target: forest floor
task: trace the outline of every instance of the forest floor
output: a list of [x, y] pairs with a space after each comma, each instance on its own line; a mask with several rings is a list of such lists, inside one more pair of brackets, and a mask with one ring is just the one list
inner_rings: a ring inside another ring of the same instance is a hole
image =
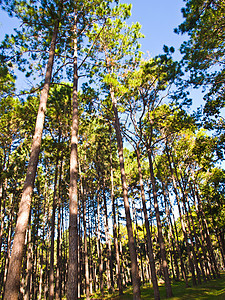
[[[221, 273], [221, 278], [214, 280], [207, 281], [207, 282], [197, 286], [193, 287], [189, 281], [191, 287], [185, 288], [184, 282], [172, 282], [172, 286], [174, 297], [170, 298], [172, 300], [180, 300], [197, 299], [201, 300], [210, 299], [225, 300], [225, 273]], [[118, 300], [129, 300], [133, 299], [132, 290], [131, 286], [124, 291], [124, 295], [118, 297], [118, 293], [101, 295], [97, 294], [93, 295], [92, 299], [98, 300], [102, 299], [107, 300], [105, 299]], [[152, 299], [154, 300], [153, 288], [148, 285], [144, 285], [141, 289], [141, 299], [151, 300]], [[162, 284], [160, 287], [160, 293], [161, 299], [166, 299], [165, 287]]]

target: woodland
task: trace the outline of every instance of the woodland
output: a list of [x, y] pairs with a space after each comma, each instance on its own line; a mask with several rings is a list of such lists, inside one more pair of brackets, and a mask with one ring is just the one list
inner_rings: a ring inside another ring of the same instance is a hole
[[[128, 24], [132, 6], [115, 0], [0, 0], [0, 7], [11, 17], [16, 18], [20, 25], [0, 41], [0, 265], [0, 297], [4, 300], [103, 299], [110, 293], [122, 294], [131, 287], [133, 299], [142, 299], [141, 286], [150, 283], [155, 299], [160, 299], [162, 286], [167, 298], [175, 296], [171, 282], [183, 282], [186, 289], [220, 278], [225, 268], [225, 173], [224, 168], [225, 40], [225, 0], [183, 0], [183, 22], [173, 30], [179, 35], [185, 35], [186, 39], [178, 50], [165, 45], [161, 54], [148, 58], [141, 50], [140, 40], [143, 36], [140, 23]], [[200, 96], [204, 101], [204, 105], [192, 110], [192, 93], [194, 89], [201, 91]], [[180, 52], [182, 58], [178, 62], [173, 58], [175, 50]], [[28, 84], [21, 86], [21, 78], [26, 78]]]

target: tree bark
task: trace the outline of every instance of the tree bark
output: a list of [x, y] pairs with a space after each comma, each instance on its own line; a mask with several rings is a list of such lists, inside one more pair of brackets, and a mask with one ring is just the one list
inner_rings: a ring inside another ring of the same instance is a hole
[[107, 280], [107, 288], [110, 293], [112, 292], [112, 284], [113, 280], [112, 273], [112, 266], [111, 247], [111, 243], [109, 233], [108, 217], [107, 208], [106, 196], [105, 185], [105, 179], [103, 176], [103, 198], [104, 212], [104, 216], [105, 234], [106, 238], [107, 254], [106, 270]]
[[[50, 263], [49, 282], [49, 300], [53, 300], [54, 298], [54, 248], [55, 228], [55, 217], [57, 201], [57, 191], [58, 171], [58, 166], [59, 156], [59, 152], [57, 149], [56, 159], [56, 163], [55, 174], [54, 183], [53, 200], [52, 209], [51, 228], [51, 240], [50, 259]], [[60, 135], [59, 137], [59, 143], [60, 141]]]
[[160, 297], [157, 279], [156, 273], [154, 256], [153, 251], [152, 240], [149, 223], [145, 197], [144, 186], [143, 182], [142, 175], [140, 160], [140, 152], [138, 147], [137, 146], [136, 151], [138, 167], [139, 178], [141, 191], [141, 195], [143, 208], [143, 212], [145, 221], [145, 225], [147, 236], [148, 250], [148, 254], [150, 265], [151, 274], [151, 278], [153, 285], [154, 295], [155, 299], [160, 299]]
[[[183, 260], [181, 252], [181, 247], [180, 245], [178, 232], [175, 219], [173, 212], [172, 211], [173, 223], [172, 222], [170, 215], [169, 218], [171, 227], [173, 236], [175, 243], [176, 247], [180, 260], [182, 274], [185, 281], [186, 287], [188, 287], [188, 281], [186, 271]], [[172, 208], [171, 202], [170, 199], [168, 199], [170, 207]], [[173, 226], [174, 223], [174, 229]], [[175, 233], [174, 231], [175, 228]]]
[[67, 300], [78, 300], [78, 191], [77, 187], [78, 169], [78, 149], [77, 151], [78, 143], [78, 80], [77, 57], [77, 37], [76, 33], [77, 29], [77, 16], [75, 11], [74, 35], [75, 33], [74, 42], [74, 60], [73, 64], [74, 69], [73, 86], [73, 106], [71, 137], [71, 145], [70, 168], [70, 192], [69, 215], [69, 261], [68, 272], [67, 295]]
[[62, 174], [63, 162], [63, 158], [61, 158], [60, 168], [59, 175], [59, 181], [58, 200], [58, 213], [57, 232], [57, 260], [56, 279], [56, 300], [58, 300], [62, 298], [62, 276], [61, 271], [62, 273], [61, 264], [62, 249], [61, 226], [61, 207], [62, 203], [61, 196], [61, 190]]
[[[164, 202], [167, 219], [168, 224], [169, 228], [169, 232], [168, 235], [170, 251], [171, 261], [171, 265], [173, 269], [173, 265], [172, 258], [174, 258], [175, 267], [176, 271], [176, 277], [173, 270], [173, 275], [175, 280], [179, 281], [179, 268], [176, 255], [175, 247], [174, 242], [174, 238], [173, 240], [174, 235], [173, 230], [172, 223], [170, 215], [169, 207], [167, 199], [167, 195], [165, 189], [164, 183], [161, 181], [163, 193], [164, 198]], [[171, 248], [171, 241], [172, 243], [172, 249]], [[173, 252], [172, 250], [173, 249]]]
[[210, 279], [211, 277], [210, 271], [211, 272], [208, 262], [207, 251], [205, 246], [205, 242], [206, 242], [204, 237], [203, 230], [201, 222], [200, 223], [201, 218], [198, 207], [195, 197], [196, 197], [194, 189], [194, 187], [189, 183], [191, 189], [196, 212], [198, 221], [198, 226], [200, 234], [201, 240], [201, 247], [203, 254], [204, 258], [204, 262], [205, 268], [207, 279]]
[[102, 250], [101, 240], [100, 225], [100, 204], [99, 189], [97, 192], [97, 254], [98, 258], [99, 272], [99, 285], [101, 293], [104, 294], [104, 290], [103, 273], [103, 267]]
[[25, 240], [26, 231], [28, 223], [30, 211], [31, 202], [31, 198], [33, 191], [34, 182], [36, 174], [37, 167], [41, 144], [42, 135], [46, 108], [50, 85], [51, 79], [54, 60], [56, 41], [58, 32], [59, 24], [59, 20], [57, 20], [54, 29], [50, 47], [49, 56], [43, 90], [42, 88], [40, 99], [40, 103], [37, 116], [35, 131], [31, 148], [31, 153], [30, 157], [25, 181], [21, 200], [18, 215], [15, 233], [9, 268], [6, 284], [4, 300], [14, 300], [18, 299], [18, 295], [20, 288], [20, 277], [23, 255], [23, 251]]
[[148, 153], [149, 165], [150, 171], [150, 175], [152, 186], [153, 193], [154, 205], [156, 217], [158, 233], [158, 238], [160, 247], [160, 251], [162, 260], [162, 265], [165, 279], [165, 283], [166, 293], [167, 297], [171, 297], [173, 296], [169, 274], [168, 267], [166, 259], [166, 253], [164, 241], [163, 242], [162, 227], [160, 217], [159, 207], [158, 206], [157, 193], [155, 184], [155, 180], [152, 160], [151, 153], [150, 149], [147, 149]]
[[[171, 159], [167, 146], [166, 147], [166, 152], [168, 160], [170, 170], [173, 184], [173, 188], [174, 192], [177, 202], [178, 209], [181, 223], [181, 226], [184, 238], [186, 245], [189, 262], [189, 264], [191, 271], [192, 275], [192, 279], [193, 285], [196, 285], [196, 279], [193, 261], [192, 259], [192, 255], [190, 249], [190, 247], [188, 241], [186, 229], [183, 218], [181, 210], [180, 201], [177, 189], [177, 186], [173, 170], [172, 165]], [[186, 282], [186, 287], [187, 285], [187, 280]], [[176, 174], [176, 170], [175, 168], [175, 172]]]
[[[202, 223], [205, 237], [207, 245], [207, 248], [209, 255], [210, 260], [213, 267], [212, 269], [214, 278], [218, 277], [219, 278], [220, 278], [220, 274], [218, 269], [217, 264], [212, 246], [211, 239], [209, 233], [208, 226], [205, 215], [202, 205], [201, 199], [200, 197], [197, 189], [195, 185], [195, 190], [198, 202], [198, 204], [199, 212], [202, 218]], [[213, 269], [215, 269], [215, 273], [214, 271]]]
[[33, 249], [33, 245], [31, 235], [31, 215], [29, 219], [28, 234], [28, 240], [27, 245], [28, 243], [27, 258], [27, 270], [25, 283], [26, 287], [25, 289], [24, 300], [29, 300], [30, 298], [30, 287], [31, 283], [32, 269], [32, 263]]
[[10, 258], [10, 250], [12, 238], [13, 228], [13, 222], [14, 210], [13, 195], [10, 202], [10, 204], [11, 208], [9, 218], [6, 235], [7, 237], [7, 251], [5, 255], [5, 265], [3, 269], [2, 268], [3, 279], [2, 277], [3, 285], [3, 289], [2, 294], [3, 292], [3, 296], [2, 299], [4, 297], [5, 287], [7, 276], [9, 264]]
[[113, 108], [115, 120], [114, 124], [116, 133], [117, 143], [119, 158], [120, 166], [121, 178], [123, 193], [124, 204], [126, 219], [126, 224], [128, 236], [128, 243], [131, 261], [131, 270], [133, 289], [133, 299], [138, 300], [142, 299], [141, 298], [140, 285], [140, 280], [138, 271], [137, 256], [134, 239], [132, 226], [132, 222], [130, 213], [130, 209], [128, 197], [128, 189], [126, 181], [126, 177], [125, 173], [123, 153], [123, 145], [120, 127], [117, 106], [117, 102], [113, 92], [111, 88], [110, 87], [110, 91]]
[[114, 244], [114, 248], [116, 259], [116, 270], [117, 286], [119, 290], [119, 295], [121, 295], [123, 294], [122, 283], [120, 267], [120, 263], [119, 248], [118, 244], [117, 225], [116, 219], [115, 200], [114, 189], [113, 170], [112, 159], [112, 155], [111, 142], [110, 145], [110, 162], [111, 180], [111, 199], [112, 205], [113, 223], [113, 234]]
[[85, 180], [84, 182], [82, 176], [81, 178], [81, 184], [80, 182], [81, 188], [81, 194], [83, 210], [83, 221], [84, 239], [84, 263], [85, 281], [85, 289], [86, 299], [89, 300], [90, 298], [90, 286], [89, 271], [88, 252], [87, 242], [87, 238], [86, 213], [87, 213], [86, 209], [87, 205], [86, 201], [86, 197]]
[[7, 182], [7, 178], [5, 178], [4, 182], [1, 183], [1, 188], [0, 205], [0, 219], [1, 223], [0, 230], [0, 252], [1, 254], [2, 243], [3, 231], [4, 227], [5, 209], [6, 198]]

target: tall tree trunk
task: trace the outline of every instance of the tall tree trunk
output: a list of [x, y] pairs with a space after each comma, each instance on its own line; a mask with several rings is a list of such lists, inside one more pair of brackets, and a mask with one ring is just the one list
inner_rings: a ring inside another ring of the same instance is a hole
[[[208, 226], [205, 215], [202, 205], [201, 199], [198, 192], [197, 188], [195, 185], [195, 190], [198, 202], [199, 213], [200, 213], [202, 220], [203, 228], [206, 241], [207, 245], [207, 249], [209, 254], [210, 260], [213, 267], [212, 269], [214, 278], [216, 278], [216, 275], [219, 279], [220, 278], [220, 274], [218, 269], [217, 264], [212, 246], [211, 240], [208, 228]], [[215, 273], [214, 271], [213, 269], [215, 269]]]
[[[164, 184], [165, 183], [161, 182], [162, 183], [162, 187], [164, 199], [165, 210], [166, 212], [167, 220], [169, 228], [169, 232], [168, 235], [170, 251], [171, 261], [171, 265], [173, 269], [173, 266], [172, 258], [173, 256], [175, 265], [176, 273], [176, 278], [174, 272], [173, 273], [174, 279], [178, 281], [179, 281], [179, 268], [177, 260], [175, 248], [174, 241], [173, 237], [174, 237], [172, 224], [170, 215], [169, 206], [167, 202], [167, 197]], [[171, 248], [171, 241], [172, 243], [172, 249]], [[173, 252], [172, 250], [173, 249]]]
[[7, 234], [7, 250], [5, 260], [5, 265], [2, 271], [3, 272], [3, 295], [4, 297], [5, 287], [7, 276], [8, 270], [10, 258], [10, 250], [12, 238], [13, 228], [13, 223], [14, 209], [13, 196], [14, 196], [13, 194], [10, 203], [11, 208], [9, 218], [7, 231], [6, 236]]
[[[57, 150], [56, 159], [55, 174], [54, 183], [53, 200], [52, 209], [51, 228], [51, 242], [50, 259], [50, 263], [49, 282], [49, 300], [53, 300], [54, 298], [54, 248], [55, 228], [55, 217], [57, 201], [57, 190], [58, 172], [58, 168], [59, 154], [59, 150]], [[59, 143], [60, 141], [60, 135], [59, 137]]]
[[28, 234], [28, 240], [27, 245], [28, 243], [27, 258], [27, 270], [25, 283], [26, 285], [25, 291], [24, 300], [29, 300], [30, 298], [30, 291], [32, 267], [32, 258], [33, 246], [32, 239], [31, 234], [32, 236], [31, 229], [31, 215], [29, 219]]
[[[184, 238], [186, 245], [189, 263], [192, 275], [192, 279], [193, 285], [196, 285], [196, 279], [193, 261], [192, 258], [192, 253], [191, 253], [187, 235], [186, 228], [183, 218], [182, 212], [181, 211], [180, 200], [177, 189], [177, 185], [174, 174], [172, 166], [171, 158], [167, 145], [166, 148], [166, 152], [168, 160], [169, 166], [173, 184], [173, 188], [174, 192], [177, 202], [178, 209], [181, 222], [181, 226]], [[176, 172], [176, 167], [175, 169], [175, 174]], [[177, 175], [176, 173], [176, 177], [178, 177]], [[187, 283], [186, 284], [187, 286]]]
[[112, 284], [113, 280], [112, 275], [112, 269], [111, 264], [112, 266], [111, 248], [111, 242], [109, 234], [108, 216], [107, 209], [106, 196], [105, 183], [105, 179], [103, 176], [103, 196], [104, 214], [104, 220], [106, 240], [107, 252], [106, 272], [107, 278], [107, 288], [110, 293], [112, 292]]
[[33, 296], [33, 300], [37, 300], [37, 290], [38, 292], [37, 285], [38, 271], [37, 264], [38, 254], [37, 243], [36, 238], [38, 238], [38, 236], [34, 236], [33, 257], [32, 274], [31, 289], [31, 293]]
[[7, 178], [5, 178], [4, 182], [2, 182], [1, 190], [0, 201], [0, 219], [1, 223], [0, 230], [0, 253], [2, 253], [1, 249], [2, 247], [2, 241], [4, 225], [5, 211], [6, 198], [7, 182]]
[[[50, 203], [49, 205], [50, 200], [49, 193], [48, 185], [49, 183], [49, 179], [45, 181], [45, 189], [44, 196], [45, 200], [44, 204], [45, 220], [44, 218], [45, 224], [43, 224], [43, 249], [46, 249], [45, 254], [45, 264], [44, 283], [44, 300], [46, 300], [48, 296], [48, 290], [49, 284], [48, 286], [49, 280], [49, 244], [51, 231], [50, 224], [51, 220], [50, 211]], [[45, 227], [46, 225], [46, 229], [45, 231]]]
[[42, 239], [43, 239], [42, 241], [40, 258], [40, 272], [39, 289], [38, 300], [41, 300], [42, 298], [43, 282], [43, 272], [44, 256], [43, 254], [44, 250], [44, 234], [45, 230], [44, 229], [44, 225], [41, 227], [43, 228], [42, 231], [42, 235], [43, 235]]
[[78, 212], [81, 212], [79, 213], [78, 214], [78, 237], [79, 235], [78, 242], [78, 280], [78, 298], [80, 298], [83, 293], [84, 288], [83, 283], [83, 259], [83, 240], [82, 242], [83, 235], [82, 228], [83, 220], [82, 207], [81, 208], [82, 203], [80, 201], [78, 204]]
[[71, 138], [71, 145], [70, 168], [70, 192], [69, 215], [69, 261], [68, 272], [67, 295], [67, 300], [78, 300], [78, 191], [77, 187], [78, 169], [78, 152], [77, 150], [78, 144], [78, 83], [77, 55], [77, 27], [77, 14], [75, 11], [74, 33], [75, 35], [73, 43], [74, 43], [74, 60], [73, 64], [74, 69], [73, 86], [73, 106]]
[[192, 226], [195, 240], [196, 247], [198, 258], [200, 264], [202, 276], [203, 277], [203, 281], [206, 281], [206, 277], [204, 268], [203, 266], [202, 257], [199, 250], [200, 248], [203, 249], [203, 248], [202, 244], [201, 244], [198, 236], [196, 230], [196, 228], [193, 217], [191, 210], [190, 204], [188, 199], [187, 198], [188, 212], [188, 213], [190, 216]]
[[147, 236], [148, 250], [148, 254], [150, 265], [151, 275], [151, 279], [153, 284], [154, 294], [155, 299], [160, 299], [160, 297], [157, 279], [156, 273], [154, 256], [153, 251], [152, 240], [149, 223], [145, 197], [144, 186], [142, 177], [142, 173], [140, 161], [140, 153], [139, 148], [137, 145], [136, 151], [138, 167], [139, 178], [141, 191], [141, 195], [143, 208], [143, 212], [145, 221], [145, 225]]
[[102, 251], [101, 241], [100, 226], [100, 202], [99, 204], [100, 199], [99, 195], [99, 191], [98, 190], [97, 199], [97, 252], [98, 258], [99, 272], [99, 276], [100, 290], [103, 295], [104, 292], [103, 287], [104, 289], [103, 274], [103, 268]]
[[130, 209], [128, 197], [128, 189], [126, 181], [126, 177], [125, 173], [123, 153], [123, 144], [120, 127], [117, 106], [117, 101], [114, 95], [112, 88], [110, 88], [110, 91], [113, 108], [115, 120], [114, 124], [116, 133], [117, 143], [119, 158], [120, 166], [121, 178], [123, 193], [124, 204], [126, 219], [126, 224], [128, 236], [128, 242], [131, 261], [131, 270], [133, 290], [133, 299], [137, 300], [141, 299], [140, 285], [140, 281], [138, 269], [137, 256], [134, 239], [132, 226], [132, 222], [130, 213]]
[[191, 243], [192, 253], [193, 253], [194, 263], [197, 275], [198, 284], [201, 284], [201, 281], [200, 270], [198, 266], [198, 261], [197, 257], [193, 240], [193, 237], [191, 229], [190, 220], [188, 212], [186, 206], [185, 198], [183, 198], [183, 205], [185, 213], [186, 218], [186, 222], [188, 231], [189, 239]]
[[[85, 182], [81, 176], [81, 194], [83, 210], [83, 221], [84, 239], [84, 263], [85, 281], [85, 289], [86, 299], [89, 300], [90, 298], [90, 286], [89, 271], [88, 256], [87, 237], [86, 215], [87, 213], [86, 207], [87, 207], [86, 199], [86, 195]], [[81, 174], [81, 170], [80, 173]]]
[[[183, 260], [181, 252], [181, 247], [180, 245], [178, 232], [176, 223], [175, 218], [173, 213], [172, 211], [173, 223], [171, 218], [169, 215], [170, 224], [172, 231], [172, 232], [176, 247], [180, 260], [182, 274], [185, 281], [186, 287], [188, 287], [188, 281], [186, 271]], [[169, 206], [172, 210], [172, 207], [170, 199], [168, 198], [169, 204]], [[173, 225], [174, 223], [174, 227], [173, 229]]]
[[205, 269], [207, 277], [207, 279], [210, 279], [211, 277], [210, 271], [211, 272], [208, 262], [207, 251], [205, 246], [205, 242], [206, 242], [204, 237], [203, 230], [201, 222], [200, 223], [201, 218], [198, 207], [195, 197], [196, 197], [194, 189], [194, 187], [189, 183], [192, 192], [193, 202], [194, 200], [195, 209], [197, 216], [197, 218], [199, 222], [198, 223], [197, 221], [200, 234], [201, 240], [201, 248], [203, 253]]
[[116, 270], [117, 286], [119, 290], [119, 295], [121, 295], [123, 294], [122, 283], [120, 267], [120, 260], [119, 251], [118, 240], [117, 229], [116, 214], [115, 203], [114, 186], [113, 173], [112, 156], [111, 139], [110, 141], [110, 162], [111, 180], [111, 199], [112, 205], [113, 223], [113, 234], [114, 244], [114, 248], [116, 259]]
[[160, 218], [160, 214], [158, 205], [157, 194], [155, 183], [155, 179], [154, 175], [152, 159], [150, 149], [147, 149], [148, 153], [149, 164], [150, 170], [150, 175], [152, 186], [153, 193], [154, 205], [156, 217], [158, 233], [158, 238], [160, 246], [160, 250], [162, 261], [162, 265], [165, 279], [165, 283], [166, 293], [167, 297], [171, 297], [173, 296], [169, 274], [168, 267], [166, 259], [166, 253], [165, 246], [162, 233], [162, 227]]
[[187, 200], [188, 202], [187, 196], [187, 192], [184, 185], [184, 181], [182, 176], [182, 172], [180, 168], [179, 168], [181, 180], [178, 179], [178, 175], [177, 168], [174, 164], [174, 167], [176, 178], [180, 188], [182, 195], [183, 209], [184, 209], [187, 227], [189, 238], [191, 245], [193, 256], [194, 265], [196, 270], [197, 276], [198, 284], [201, 284], [201, 281], [200, 270], [198, 266], [198, 261], [194, 245], [192, 232], [191, 229], [189, 214], [186, 205]]
[[62, 287], [61, 260], [62, 243], [61, 232], [61, 206], [62, 202], [61, 197], [61, 192], [62, 176], [63, 160], [63, 156], [61, 159], [59, 174], [59, 181], [58, 200], [58, 213], [57, 232], [57, 260], [56, 279], [56, 300], [58, 300], [62, 298]]
[[51, 79], [54, 59], [56, 42], [58, 32], [59, 24], [59, 20], [57, 20], [54, 29], [50, 47], [49, 56], [43, 90], [42, 88], [40, 99], [40, 103], [37, 116], [35, 131], [31, 148], [31, 153], [30, 157], [25, 181], [21, 200], [18, 215], [12, 250], [8, 274], [6, 284], [5, 291], [4, 300], [17, 300], [20, 287], [20, 277], [23, 255], [23, 251], [25, 240], [26, 231], [30, 214], [31, 198], [33, 191], [34, 181], [35, 179], [38, 161], [41, 143], [45, 114]]
[[87, 226], [89, 230], [89, 247], [90, 263], [89, 262], [90, 268], [89, 266], [90, 274], [89, 278], [90, 284], [90, 294], [94, 293], [93, 292], [93, 260], [93, 249], [92, 226], [92, 221], [90, 221], [90, 217], [91, 203], [91, 198], [88, 205], [87, 203], [88, 213], [87, 212], [88, 217]]
[[223, 246], [224, 242], [222, 236], [223, 233], [216, 227], [216, 235], [218, 242], [220, 250], [222, 261], [223, 263], [223, 267], [225, 267], [225, 257], [224, 244]]

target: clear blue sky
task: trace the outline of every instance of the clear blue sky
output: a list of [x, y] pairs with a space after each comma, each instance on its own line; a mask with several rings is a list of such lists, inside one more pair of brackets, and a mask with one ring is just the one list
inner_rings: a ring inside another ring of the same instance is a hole
[[[128, 1], [124, 0], [120, 2], [127, 3], [132, 3], [132, 16], [128, 22], [139, 22], [142, 26], [142, 32], [145, 36], [145, 39], [142, 40], [142, 51], [146, 53], [148, 51], [151, 57], [156, 55], [162, 53], [163, 45], [173, 46], [177, 50], [184, 39], [184, 37], [176, 34], [173, 31], [177, 26], [183, 22], [183, 16], [182, 18], [181, 8], [184, 7], [184, 0], [132, 0]], [[179, 57], [176, 50], [177, 57]]]

